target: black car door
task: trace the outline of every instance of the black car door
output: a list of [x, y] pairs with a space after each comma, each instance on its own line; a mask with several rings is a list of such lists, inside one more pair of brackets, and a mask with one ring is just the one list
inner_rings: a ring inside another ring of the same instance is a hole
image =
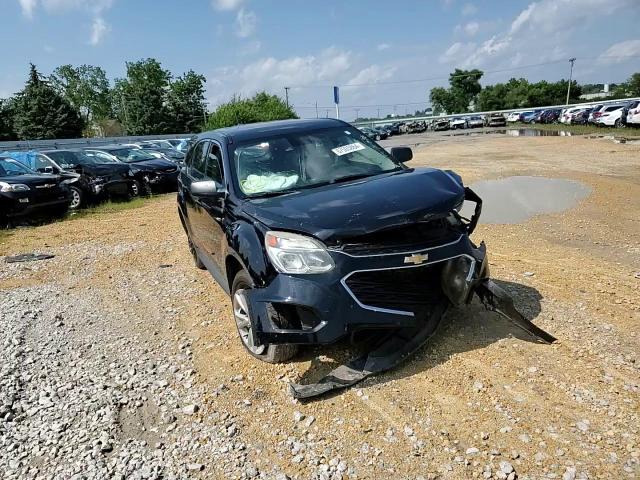
[[[189, 230], [191, 240], [194, 244], [200, 253], [204, 253], [203, 242], [203, 235], [200, 212], [201, 208], [198, 198], [194, 197], [191, 192], [191, 184], [203, 180], [206, 164], [206, 157], [209, 147], [209, 141], [204, 140], [197, 143], [189, 152], [186, 166], [182, 171], [179, 178], [179, 190], [183, 204], [185, 216], [185, 221]], [[201, 258], [203, 262], [207, 263], [205, 258]]]
[[209, 181], [214, 181], [218, 188], [218, 192], [214, 195], [204, 197], [200, 198], [200, 203], [201, 209], [199, 212], [203, 235], [203, 247], [215, 263], [216, 269], [220, 272], [224, 272], [225, 252], [224, 219], [224, 212], [226, 192], [224, 187], [222, 153], [220, 146], [212, 140], [209, 145], [209, 150], [206, 156], [206, 162], [204, 180]]

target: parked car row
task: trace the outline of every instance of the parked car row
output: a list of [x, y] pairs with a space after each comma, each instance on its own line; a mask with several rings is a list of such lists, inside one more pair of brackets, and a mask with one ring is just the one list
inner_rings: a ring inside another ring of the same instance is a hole
[[184, 153], [178, 147], [186, 152], [187, 144], [181, 139], [174, 144], [167, 141], [141, 142], [134, 144], [111, 145], [78, 149], [60, 149], [23, 152], [9, 151], [0, 153], [0, 226], [44, 216], [62, 216], [69, 210], [75, 210], [107, 200], [126, 200], [137, 196], [176, 190], [178, 173], [184, 162]]
[[510, 113], [507, 117], [507, 122], [519, 122], [528, 124], [537, 123], [547, 124], [558, 123], [569, 125], [585, 125], [589, 124], [601, 126], [621, 127], [626, 126], [640, 126], [640, 101], [635, 101], [612, 104], [605, 104], [587, 105], [562, 109], [543, 109]]

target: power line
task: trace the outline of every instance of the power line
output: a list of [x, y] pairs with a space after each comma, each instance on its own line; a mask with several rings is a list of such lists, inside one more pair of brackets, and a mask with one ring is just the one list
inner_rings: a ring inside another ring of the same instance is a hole
[[[370, 86], [389, 85], [424, 82], [440, 80], [447, 80], [453, 78], [462, 78], [472, 76], [478, 76], [478, 74], [472, 73], [461, 74], [415, 79], [391, 81], [362, 83], [354, 84], [347, 84], [341, 85], [341, 88], [352, 87], [363, 87]], [[564, 63], [567, 59], [556, 60], [507, 68], [492, 70], [487, 70], [482, 72], [483, 76], [496, 73], [500, 73], [555, 64]], [[640, 55], [618, 55], [604, 56], [596, 57], [574, 57], [578, 60], [595, 60], [607, 58], [640, 58]], [[333, 85], [298, 85], [290, 88], [331, 88]]]

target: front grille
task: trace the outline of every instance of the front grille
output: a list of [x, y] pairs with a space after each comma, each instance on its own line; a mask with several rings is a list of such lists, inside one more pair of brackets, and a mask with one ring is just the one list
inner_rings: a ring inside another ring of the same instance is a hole
[[362, 256], [377, 254], [389, 254], [420, 250], [440, 245], [454, 241], [459, 238], [461, 232], [452, 227], [446, 218], [442, 218], [434, 220], [421, 222], [383, 230], [359, 236], [344, 239], [341, 243], [341, 250], [346, 253]]
[[401, 268], [386, 270], [356, 272], [350, 275], [345, 281], [346, 286], [360, 303], [369, 307], [412, 312], [417, 313], [439, 302], [443, 295], [441, 284], [441, 264], [435, 264], [416, 267]]

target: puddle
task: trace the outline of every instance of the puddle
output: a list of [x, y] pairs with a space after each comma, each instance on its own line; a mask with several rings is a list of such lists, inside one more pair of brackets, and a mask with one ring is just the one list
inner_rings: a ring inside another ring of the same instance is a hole
[[[579, 182], [571, 180], [529, 176], [515, 176], [502, 179], [480, 181], [470, 186], [483, 200], [483, 207], [480, 222], [487, 224], [511, 224], [523, 222], [536, 215], [541, 214], [558, 213], [571, 208], [590, 194], [591, 188]], [[466, 202], [462, 210], [462, 215], [468, 218], [473, 214], [472, 204]]]
[[496, 132], [506, 134], [512, 136], [523, 136], [527, 137], [544, 136], [573, 136], [572, 132], [559, 130], [545, 130], [529, 128], [524, 128], [520, 129], [509, 129]]

